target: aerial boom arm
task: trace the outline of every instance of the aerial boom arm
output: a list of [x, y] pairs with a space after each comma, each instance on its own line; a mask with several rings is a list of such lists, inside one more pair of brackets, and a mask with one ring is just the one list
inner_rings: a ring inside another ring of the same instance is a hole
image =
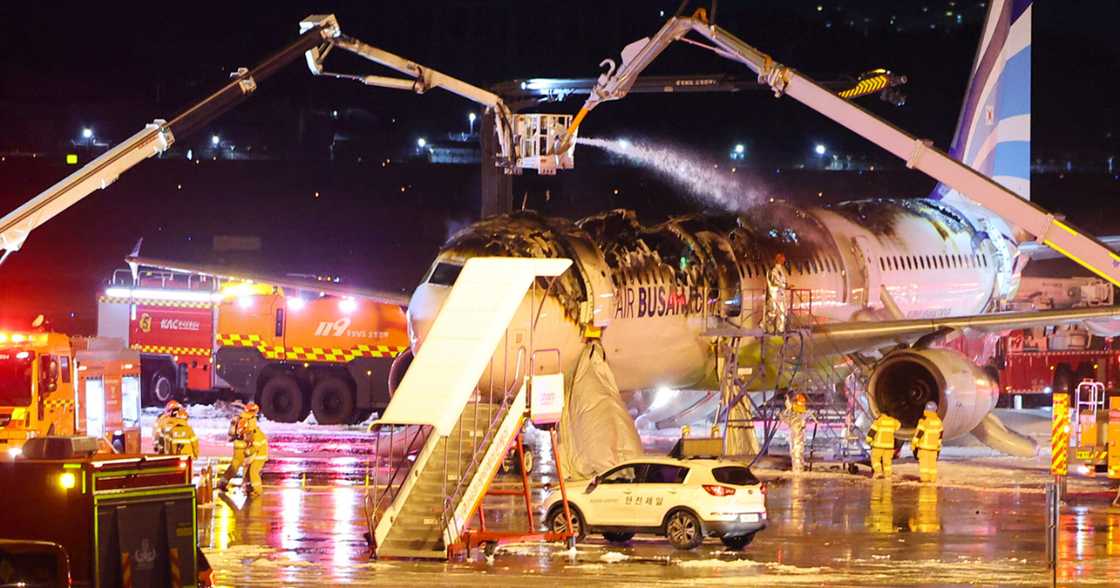
[[[422, 94], [433, 88], [442, 88], [452, 93], [477, 103], [494, 112], [500, 149], [499, 157], [509, 164], [515, 163], [512, 140], [514, 126], [512, 113], [497, 94], [417, 63], [354, 38], [338, 33], [338, 25], [333, 15], [313, 15], [301, 22], [301, 29], [323, 22], [331, 22], [336, 33], [328, 39], [329, 46], [310, 48], [305, 55], [312, 74], [357, 81], [372, 86], [413, 91]], [[371, 75], [360, 75], [331, 72], [323, 68], [326, 59], [333, 48], [345, 50], [373, 62], [389, 68], [409, 77], [405, 78]]]
[[1120, 256], [1095, 239], [1058, 220], [1051, 214], [948, 155], [821, 86], [799, 72], [775, 62], [770, 56], [752, 47], [720, 27], [708, 24], [703, 13], [699, 11], [694, 17], [672, 17], [655, 36], [631, 44], [622, 51], [623, 65], [617, 70], [611, 69], [603, 75], [575, 119], [560, 147], [564, 148], [586, 114], [600, 102], [622, 98], [646, 66], [669, 45], [691, 31], [704, 37], [715, 46], [702, 45], [722, 56], [743, 63], [758, 75], [760, 83], [768, 84], [777, 96], [788, 95], [904, 160], [907, 166], [923, 172], [1034, 235], [1040, 241], [1115, 285], [1120, 286]]
[[198, 129], [235, 106], [255, 90], [258, 84], [286, 65], [299, 58], [307, 50], [321, 44], [334, 33], [327, 27], [316, 25], [307, 28], [300, 37], [286, 47], [267, 58], [252, 70], [241, 68], [233, 74], [231, 81], [214, 93], [183, 111], [168, 122], [162, 119], [157, 119], [140, 131], [76, 171], [0, 219], [0, 247], [4, 252], [1, 262], [13, 251], [20, 249], [30, 232], [98, 189], [106, 188], [123, 173], [148, 158], [165, 152], [175, 141]]

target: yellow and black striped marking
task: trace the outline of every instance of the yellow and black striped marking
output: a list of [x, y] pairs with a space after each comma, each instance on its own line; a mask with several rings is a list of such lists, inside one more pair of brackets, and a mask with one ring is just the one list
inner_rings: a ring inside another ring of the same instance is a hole
[[348, 349], [292, 346], [294, 347], [271, 346], [266, 344], [259, 335], [219, 334], [218, 339], [220, 344], [224, 346], [249, 347], [254, 348], [261, 352], [263, 356], [269, 359], [285, 359], [289, 360], [345, 363], [361, 357], [380, 358], [394, 358], [406, 349], [402, 346], [380, 345], [370, 345], [360, 344]]
[[857, 98], [883, 90], [889, 85], [889, 76], [885, 74], [881, 74], [861, 80], [851, 88], [838, 92], [838, 96], [847, 99]]
[[193, 308], [208, 309], [214, 306], [212, 302], [183, 301], [171, 300], [162, 300], [100, 296], [98, 300], [101, 303], [124, 304], [138, 304], [148, 306], [156, 306], [182, 308]]
[[130, 347], [144, 353], [155, 353], [168, 354], [180, 356], [207, 356], [211, 355], [211, 350], [207, 348], [197, 347], [166, 346], [160, 345], [149, 345], [135, 344]]

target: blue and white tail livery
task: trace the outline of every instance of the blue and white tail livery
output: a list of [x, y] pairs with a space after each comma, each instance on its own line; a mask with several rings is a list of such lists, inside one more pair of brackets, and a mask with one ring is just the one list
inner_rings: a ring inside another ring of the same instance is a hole
[[[950, 155], [987, 176], [1025, 199], [1030, 200], [1031, 68], [1031, 0], [991, 0], [950, 151]], [[990, 241], [997, 270], [995, 300], [1010, 300], [1018, 290], [1020, 274], [1028, 259], [1019, 249], [1014, 229], [1006, 220], [944, 185], [939, 185], [931, 196], [955, 207], [975, 224], [980, 235]]]
[[[1025, 199], [1030, 199], [1031, 83], [1031, 0], [990, 0], [987, 17], [972, 68], [971, 75], [950, 152], [953, 157], [986, 175]], [[959, 193], [940, 185], [933, 196], [951, 201], [961, 198]]]

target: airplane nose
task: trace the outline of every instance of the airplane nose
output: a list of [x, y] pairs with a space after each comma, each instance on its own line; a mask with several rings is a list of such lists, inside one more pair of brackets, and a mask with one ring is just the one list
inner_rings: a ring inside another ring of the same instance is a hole
[[408, 331], [411, 347], [414, 353], [417, 352], [441, 309], [447, 296], [450, 292], [450, 287], [425, 283], [416, 288], [410, 300], [407, 311]]

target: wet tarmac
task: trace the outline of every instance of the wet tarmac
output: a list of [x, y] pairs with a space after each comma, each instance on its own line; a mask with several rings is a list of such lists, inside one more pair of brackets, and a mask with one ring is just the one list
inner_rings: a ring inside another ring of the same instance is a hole
[[[838, 474], [769, 480], [767, 502], [771, 525], [741, 552], [730, 552], [712, 538], [690, 553], [676, 550], [661, 538], [640, 536], [625, 546], [610, 545], [595, 535], [571, 550], [557, 544], [515, 543], [501, 546], [491, 559], [474, 552], [469, 559], [450, 562], [371, 561], [364, 538], [363, 475], [352, 463], [334, 463], [337, 459], [269, 464], [265, 495], [247, 500], [236, 489], [200, 514], [201, 540], [221, 586], [422, 585], [790, 585], [794, 586], [937, 585], [1044, 586], [1052, 580], [1045, 559], [1043, 494], [1036, 488], [1009, 485], [1001, 487], [929, 486], [896, 477], [894, 484]], [[1120, 509], [1108, 508], [1111, 495], [1102, 483], [1099, 491], [1074, 494], [1062, 514], [1057, 584], [1113, 586], [1120, 580]], [[492, 527], [526, 525], [520, 497], [502, 496], [487, 499], [488, 524]], [[993, 469], [992, 477], [1008, 474]]]

